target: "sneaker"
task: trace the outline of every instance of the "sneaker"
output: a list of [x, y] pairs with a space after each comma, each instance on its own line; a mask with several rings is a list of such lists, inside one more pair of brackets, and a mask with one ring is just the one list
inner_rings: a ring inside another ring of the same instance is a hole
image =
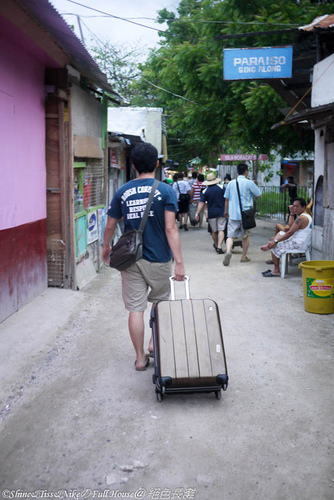
[[186, 224], [185, 223], [183, 227], [185, 231], [188, 231], [188, 228]]
[[179, 229], [183, 229], [183, 227], [185, 226], [181, 225], [180, 224]]
[[216, 252], [219, 254], [224, 254], [225, 252], [220, 248], [216, 247]]

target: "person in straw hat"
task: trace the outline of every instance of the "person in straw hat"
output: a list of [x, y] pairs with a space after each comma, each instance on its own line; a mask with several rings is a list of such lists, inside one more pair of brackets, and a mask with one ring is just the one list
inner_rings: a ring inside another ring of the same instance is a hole
[[201, 200], [197, 207], [196, 216], [196, 220], [199, 220], [199, 215], [205, 203], [207, 203], [208, 209], [208, 221], [212, 230], [213, 247], [215, 248], [216, 252], [220, 254], [224, 253], [222, 249], [222, 245], [224, 240], [224, 232], [226, 224], [226, 219], [224, 215], [225, 209], [225, 201], [224, 196], [225, 190], [224, 186], [219, 185], [221, 179], [216, 177], [213, 173], [209, 173], [206, 181], [203, 182], [203, 186], [208, 186], [201, 192]]

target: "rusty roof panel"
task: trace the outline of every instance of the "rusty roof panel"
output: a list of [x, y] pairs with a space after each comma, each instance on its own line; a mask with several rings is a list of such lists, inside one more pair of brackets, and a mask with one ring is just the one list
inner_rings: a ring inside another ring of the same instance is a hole
[[315, 31], [318, 29], [324, 30], [326, 29], [330, 30], [334, 28], [334, 14], [329, 14], [331, 15], [326, 15], [320, 16], [316, 18], [308, 25], [303, 26], [298, 28], [299, 30], [313, 32], [311, 31]]

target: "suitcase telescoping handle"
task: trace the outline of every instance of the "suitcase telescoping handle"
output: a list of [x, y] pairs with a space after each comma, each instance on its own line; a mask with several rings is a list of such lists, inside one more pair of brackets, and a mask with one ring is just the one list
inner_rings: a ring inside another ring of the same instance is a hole
[[[175, 281], [174, 276], [170, 276], [169, 278], [170, 282], [170, 300], [175, 300]], [[190, 299], [190, 298], [189, 277], [187, 276], [184, 277], [185, 297], [186, 299]]]

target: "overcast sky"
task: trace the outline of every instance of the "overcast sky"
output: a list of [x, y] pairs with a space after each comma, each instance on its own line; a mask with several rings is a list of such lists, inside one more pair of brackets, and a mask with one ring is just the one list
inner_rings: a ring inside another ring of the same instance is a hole
[[[93, 0], [77, 0], [73, 1], [67, 0], [48, 0], [64, 18], [68, 24], [74, 25], [76, 34], [81, 40], [81, 35], [77, 16], [80, 16], [80, 22], [86, 46], [97, 45], [94, 39], [96, 36], [102, 42], [107, 40], [114, 44], [128, 44], [132, 46], [144, 47], [146, 55], [150, 48], [157, 46], [159, 39], [157, 30], [164, 30], [167, 25], [161, 25], [153, 21], [157, 18], [157, 11], [167, 7], [167, 10], [176, 12], [180, 0]], [[104, 15], [91, 9], [99, 10], [109, 14], [141, 24], [147, 27], [139, 26], [129, 22]], [[82, 7], [81, 5], [89, 6], [89, 8]]]

